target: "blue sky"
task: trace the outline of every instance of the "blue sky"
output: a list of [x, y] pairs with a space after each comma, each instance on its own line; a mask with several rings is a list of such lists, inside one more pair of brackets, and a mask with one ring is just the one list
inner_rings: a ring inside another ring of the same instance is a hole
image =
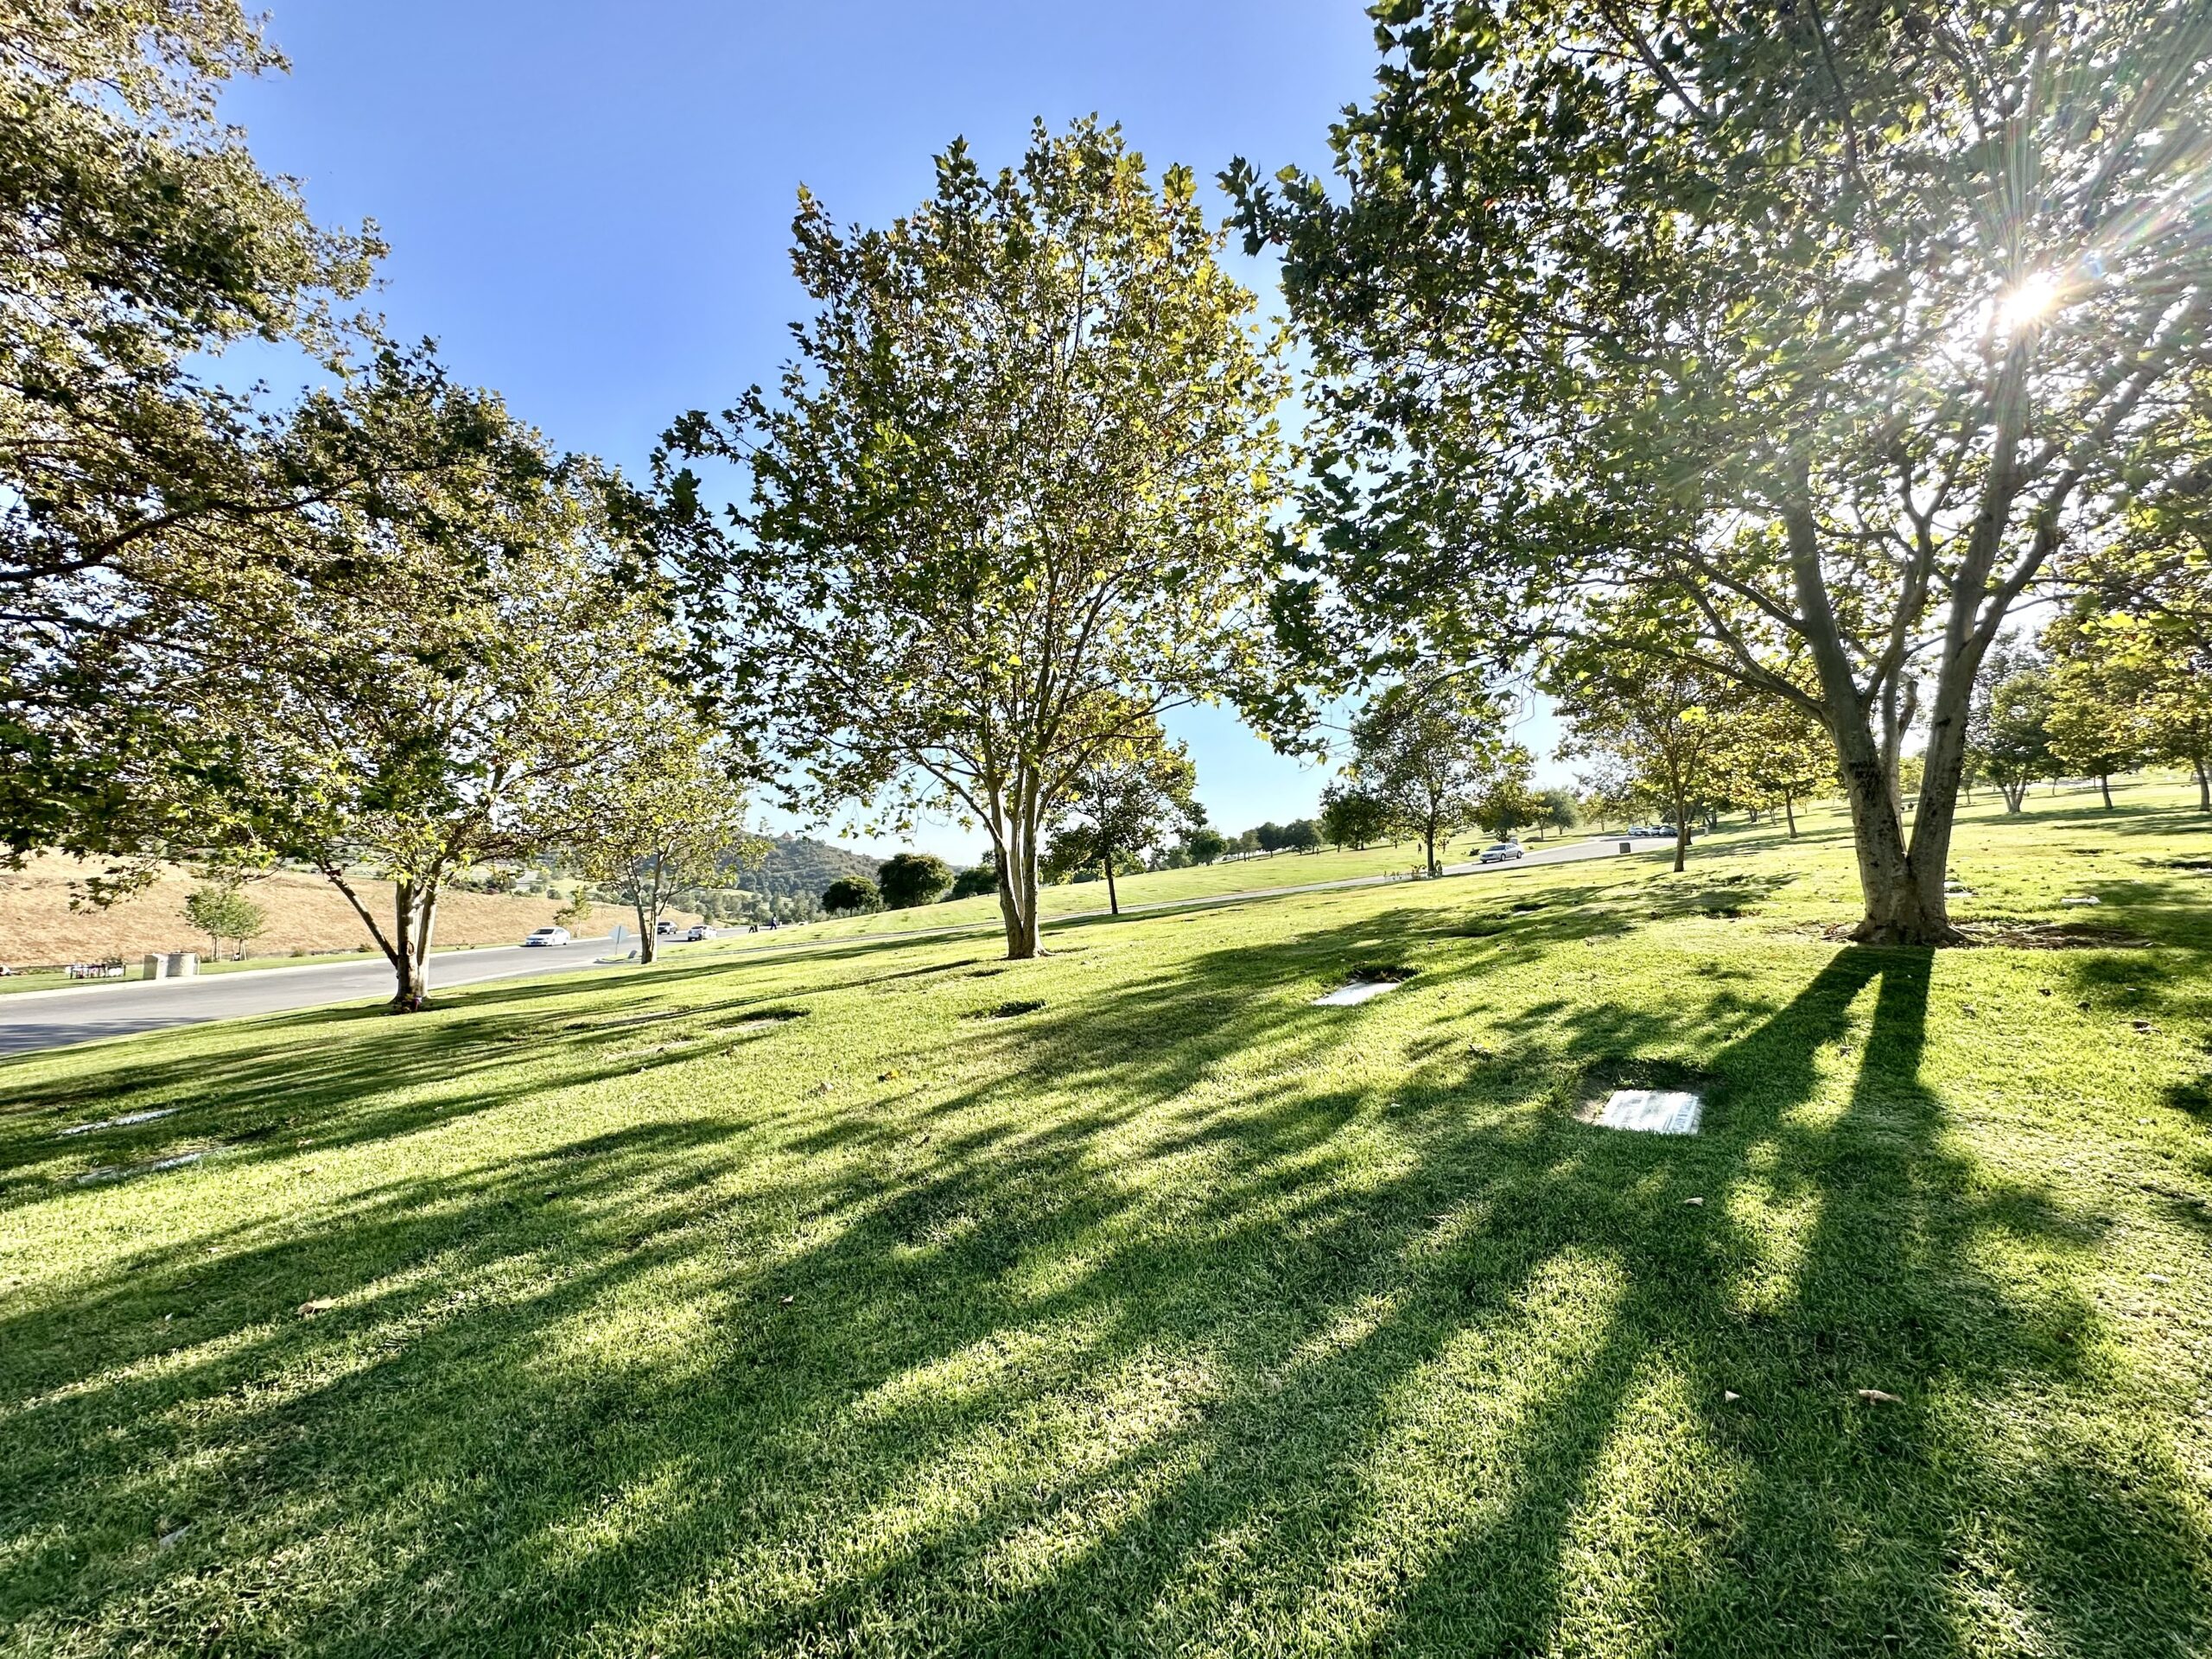
[[[963, 134], [988, 168], [1018, 157], [1034, 116], [1057, 125], [1089, 111], [1120, 122], [1156, 168], [1181, 161], [1208, 180], [1238, 153], [1262, 168], [1325, 165], [1325, 127], [1342, 105], [1364, 98], [1375, 64], [1371, 28], [1357, 0], [1123, 0], [1086, 6], [1047, 0], [856, 0], [808, 6], [668, 0], [270, 0], [271, 35], [293, 61], [292, 75], [242, 86], [227, 103], [266, 166], [301, 178], [314, 211], [327, 222], [375, 218], [393, 245], [377, 303], [402, 337], [433, 335], [459, 376], [500, 389], [515, 411], [567, 448], [593, 451], [637, 471], [658, 433], [683, 409], [723, 407], [743, 386], [773, 376], [803, 303], [785, 256], [795, 188], [804, 181], [845, 221], [880, 222], [911, 207], [931, 188], [931, 156]], [[1190, 744], [1213, 821], [1231, 830], [1310, 812], [1326, 773], [1273, 755], [1226, 710], [1193, 709], [1170, 722]], [[948, 856], [972, 856], [982, 839], [946, 827], [918, 838]], [[1268, 269], [1236, 262], [1268, 310], [1278, 303]], [[1548, 751], [1549, 722], [1537, 721], [1522, 740]]]

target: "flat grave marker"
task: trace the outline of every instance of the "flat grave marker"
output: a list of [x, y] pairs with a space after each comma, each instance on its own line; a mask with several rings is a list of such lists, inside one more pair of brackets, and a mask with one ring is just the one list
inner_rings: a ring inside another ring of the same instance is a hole
[[1314, 999], [1312, 1006], [1333, 1007], [1354, 1006], [1399, 987], [1400, 981], [1357, 981]]
[[1595, 1121], [1599, 1126], [1630, 1132], [1682, 1135], [1696, 1135], [1701, 1124], [1702, 1104], [1700, 1096], [1689, 1091], [1632, 1089], [1614, 1090]]

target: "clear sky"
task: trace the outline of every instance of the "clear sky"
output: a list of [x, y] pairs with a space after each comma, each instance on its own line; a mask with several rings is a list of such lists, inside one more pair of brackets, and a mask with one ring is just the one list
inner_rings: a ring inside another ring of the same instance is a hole
[[[807, 183], [841, 220], [881, 223], [927, 195], [934, 153], [964, 135], [987, 168], [1016, 160], [1035, 116], [1057, 126], [1085, 112], [1119, 121], [1155, 168], [1183, 162], [1208, 181], [1238, 153], [1262, 168], [1326, 164], [1325, 127], [1339, 107], [1366, 96], [1376, 53], [1359, 0], [850, 0], [802, 6], [727, 0], [269, 0], [271, 36], [292, 60], [293, 73], [242, 87], [227, 104], [265, 165], [302, 179], [313, 210], [327, 223], [376, 219], [393, 246], [378, 304], [400, 336], [434, 335], [458, 376], [496, 389], [561, 447], [592, 451], [638, 471], [658, 432], [683, 409], [722, 407], [747, 385], [772, 378], [803, 304], [785, 253], [796, 187]], [[1311, 813], [1326, 773], [1274, 755], [1225, 710], [1194, 709], [1169, 722], [1190, 743], [1212, 821], [1229, 830]], [[948, 857], [971, 858], [982, 839], [947, 827], [918, 838]], [[1279, 304], [1269, 270], [1236, 261], [1269, 311]], [[1546, 720], [1521, 734], [1541, 753], [1554, 740]]]

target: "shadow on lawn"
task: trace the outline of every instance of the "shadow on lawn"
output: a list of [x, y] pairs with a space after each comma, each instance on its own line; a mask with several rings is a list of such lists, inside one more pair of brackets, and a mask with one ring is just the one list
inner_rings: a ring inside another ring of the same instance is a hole
[[[1102, 992], [1083, 988], [1079, 958], [1014, 967], [1051, 1002], [1033, 1026], [960, 1038], [982, 1081], [945, 1097], [790, 1103], [747, 1122], [681, 1113], [539, 1154], [382, 1186], [313, 1217], [270, 1219], [1, 1318], [0, 1420], [20, 1446], [0, 1475], [11, 1562], [0, 1621], [103, 1642], [440, 1651], [494, 1631], [508, 1647], [897, 1647], [1039, 1651], [1275, 1643], [1482, 1653], [1605, 1645], [1609, 1618], [1677, 1653], [1967, 1651], [2015, 1618], [2065, 1652], [2130, 1654], [2205, 1636], [2207, 1543], [2173, 1475], [2131, 1449], [1961, 1416], [1930, 1398], [1970, 1399], [2000, 1418], [2077, 1389], [2098, 1316], [2064, 1281], [2033, 1302], [1976, 1266], [1989, 1242], [2024, 1239], [2063, 1262], [2094, 1235], [2034, 1190], [1997, 1185], [1946, 1142], [1940, 1105], [1920, 1079], [1931, 961], [1924, 953], [1844, 950], [1781, 1005], [1702, 979], [1663, 1009], [1561, 998], [1515, 1015], [1494, 1054], [1454, 1037], [1472, 997], [1529, 943], [1605, 938], [1636, 918], [1616, 891], [1558, 889], [1503, 942], [1420, 936], [1434, 910], [1392, 911], [1274, 945], [1199, 952]], [[531, 995], [476, 998], [462, 1030], [325, 1061], [307, 1109], [349, 1141], [400, 1132], [410, 1119], [372, 1104], [394, 1078], [490, 1066]], [[1560, 1109], [1591, 1079], [1668, 1062], [1710, 1080], [1710, 1132], [1692, 1142], [1610, 1135]], [[1358, 1011], [1310, 1008], [1312, 992], [1381, 944], [1416, 952], [1408, 988]], [[1395, 1039], [1411, 1058], [1387, 1099], [1308, 1082], [1320, 1064]], [[612, 1074], [600, 1031], [568, 1031], [525, 1086]], [[943, 1044], [960, 1010], [944, 1000], [909, 1040], [916, 1055]], [[961, 980], [936, 996], [1003, 1001], [1010, 979]], [[155, 1533], [204, 1516], [206, 1530], [163, 1552]]]

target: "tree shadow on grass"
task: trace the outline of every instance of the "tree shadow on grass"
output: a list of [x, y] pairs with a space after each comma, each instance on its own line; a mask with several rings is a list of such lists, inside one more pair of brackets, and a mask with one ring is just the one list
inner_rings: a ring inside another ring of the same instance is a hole
[[[970, 1080], [940, 1089], [662, 1118], [530, 1154], [385, 1184], [307, 1217], [278, 1212], [0, 1316], [0, 1422], [41, 1447], [0, 1475], [11, 1561], [0, 1618], [94, 1647], [233, 1644], [435, 1652], [488, 1637], [506, 1647], [1084, 1650], [1274, 1645], [1471, 1652], [1663, 1644], [1680, 1653], [1967, 1649], [1976, 1597], [2007, 1599], [2075, 1652], [2128, 1652], [2202, 1630], [2206, 1549], [2169, 1471], [2120, 1465], [2098, 1440], [1991, 1441], [1967, 1409], [2075, 1391], [2094, 1314], [2062, 1288], [2035, 1300], [1981, 1264], [1994, 1241], [2025, 1240], [2063, 1270], [2092, 1235], [2037, 1190], [1998, 1186], [1954, 1147], [1920, 1074], [1929, 959], [1910, 952], [1840, 951], [1780, 1007], [1725, 984], [1659, 1007], [1561, 997], [1500, 1020], [1502, 1052], [1479, 1057], [1450, 1037], [1504, 960], [1486, 941], [1421, 941], [1410, 987], [1356, 1011], [1306, 1005], [1346, 961], [1435, 917], [1408, 907], [1268, 944], [1195, 952], [1099, 991], [1063, 963], [1024, 964], [1049, 1011], [1021, 1033], [955, 1023], [1006, 983], [915, 982], [915, 1022], [866, 1066], [931, 1052], [957, 1030]], [[1617, 1135], [1576, 1123], [1563, 1106], [1608, 1067], [1664, 1060], [1712, 1078], [1712, 1130], [1689, 1142]], [[1554, 944], [1615, 919], [1558, 905], [1514, 925]], [[1348, 1051], [1405, 1058], [1364, 1085], [1326, 1080]], [[2120, 1572], [2084, 1543], [2117, 1521], [2134, 1529]], [[196, 1517], [202, 1529], [163, 1552], [155, 1532]]]

